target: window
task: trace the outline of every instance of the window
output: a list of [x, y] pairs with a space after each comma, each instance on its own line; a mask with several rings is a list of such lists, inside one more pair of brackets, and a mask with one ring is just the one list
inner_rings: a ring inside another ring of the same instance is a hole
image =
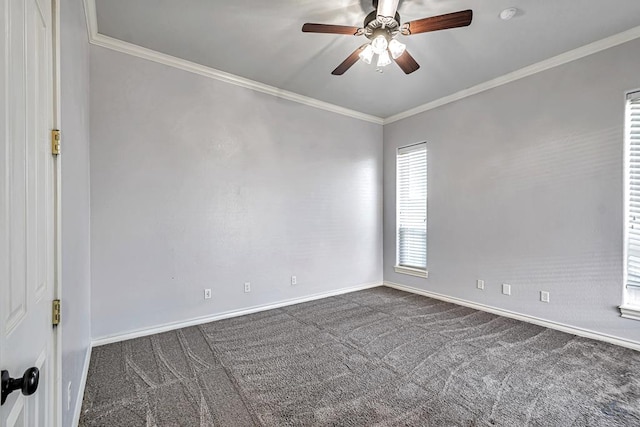
[[620, 308], [623, 316], [640, 320], [640, 91], [628, 94], [627, 99], [625, 135], [626, 141], [626, 185], [625, 254], [626, 258], [625, 263], [625, 301]]
[[426, 143], [421, 143], [398, 149], [397, 158], [397, 260], [395, 268], [396, 272], [427, 278], [427, 154]]

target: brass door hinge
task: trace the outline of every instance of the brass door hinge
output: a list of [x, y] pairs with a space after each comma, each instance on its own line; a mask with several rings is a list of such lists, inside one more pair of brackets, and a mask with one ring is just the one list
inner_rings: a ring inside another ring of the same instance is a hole
[[52, 154], [54, 155], [58, 155], [60, 154], [61, 144], [61, 135], [60, 130], [55, 129], [51, 131], [51, 146]]
[[61, 318], [61, 301], [58, 299], [54, 300], [53, 299], [52, 308], [52, 322], [53, 326], [57, 326], [60, 324]]

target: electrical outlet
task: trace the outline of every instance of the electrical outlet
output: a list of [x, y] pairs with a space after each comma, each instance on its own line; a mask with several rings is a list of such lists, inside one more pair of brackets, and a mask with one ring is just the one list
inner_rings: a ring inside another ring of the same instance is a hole
[[485, 286], [484, 280], [477, 280], [477, 288], [483, 290], [484, 290]]
[[540, 301], [542, 302], [549, 303], [550, 297], [550, 295], [548, 291], [541, 291], [540, 294]]
[[71, 396], [72, 382], [70, 382], [68, 383], [67, 392], [67, 411], [71, 410], [70, 409], [71, 401]]
[[245, 282], [244, 285], [244, 292], [247, 293], [251, 291], [251, 286], [250, 282]]
[[211, 289], [205, 289], [204, 292], [204, 299], [210, 299], [212, 298], [212, 294]]
[[502, 284], [502, 293], [505, 295], [511, 295], [511, 286], [508, 284]]
[[297, 280], [296, 276], [291, 276], [291, 285], [297, 285]]

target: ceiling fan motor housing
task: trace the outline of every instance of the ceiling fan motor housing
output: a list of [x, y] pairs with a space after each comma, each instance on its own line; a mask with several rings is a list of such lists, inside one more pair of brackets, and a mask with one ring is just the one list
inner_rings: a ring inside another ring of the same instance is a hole
[[377, 11], [373, 11], [366, 16], [363, 27], [364, 29], [363, 33], [367, 38], [373, 40], [376, 36], [382, 35], [386, 37], [388, 41], [396, 37], [400, 30], [400, 15], [396, 11], [395, 18], [382, 18], [382, 21], [377, 18]]

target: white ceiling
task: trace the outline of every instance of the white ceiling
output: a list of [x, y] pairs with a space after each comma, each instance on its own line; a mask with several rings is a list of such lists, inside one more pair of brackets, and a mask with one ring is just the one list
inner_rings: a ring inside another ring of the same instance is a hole
[[[310, 22], [361, 26], [365, 15], [374, 9], [368, 0], [96, 0], [98, 32], [105, 35], [269, 85], [351, 109], [384, 118], [438, 99], [554, 56], [640, 25], [640, 0], [401, 0], [399, 10], [402, 22], [467, 9], [474, 9], [474, 19], [470, 27], [399, 37], [422, 67], [408, 77], [393, 63], [381, 74], [375, 71], [375, 66], [358, 62], [344, 76], [331, 76], [331, 71], [367, 39], [363, 37], [301, 33], [302, 23]], [[522, 11], [512, 21], [502, 21], [497, 17], [502, 9], [514, 6]]]

